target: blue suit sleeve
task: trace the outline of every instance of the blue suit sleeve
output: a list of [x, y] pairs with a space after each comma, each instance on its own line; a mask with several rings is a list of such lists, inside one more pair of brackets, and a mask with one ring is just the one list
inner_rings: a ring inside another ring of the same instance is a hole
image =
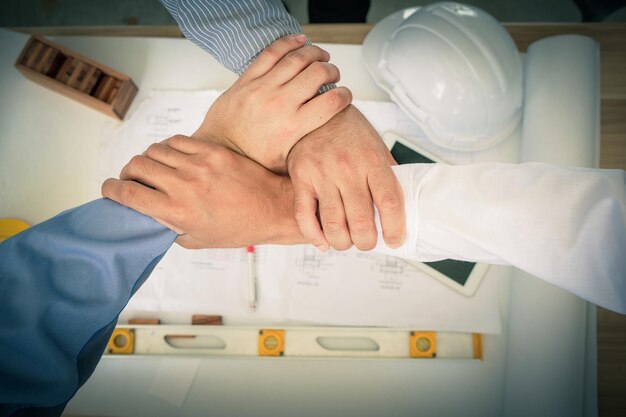
[[70, 210], [27, 230], [0, 244], [0, 416], [23, 415], [60, 415], [66, 403], [93, 372], [104, 350], [117, 321], [117, 317], [132, 295], [142, 284], [176, 238], [176, 234], [150, 218], [109, 200], [100, 199]]

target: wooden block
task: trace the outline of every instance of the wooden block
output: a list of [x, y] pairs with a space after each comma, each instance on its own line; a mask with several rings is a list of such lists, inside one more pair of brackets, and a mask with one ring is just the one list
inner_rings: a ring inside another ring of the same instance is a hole
[[55, 79], [60, 81], [65, 82], [60, 79], [64, 78], [67, 73], [67, 72], [72, 60], [72, 58], [68, 57], [62, 64], [56, 74]]
[[128, 324], [131, 325], [159, 325], [160, 323], [160, 319], [154, 318], [134, 318], [128, 320]]
[[223, 325], [222, 316], [212, 315], [193, 315], [192, 318], [192, 325]]
[[56, 76], [68, 58], [61, 52], [57, 51], [57, 52], [48, 69], [43, 73], [52, 78], [56, 78]]
[[50, 55], [44, 64], [42, 69], [40, 72], [45, 74], [49, 74], [48, 73], [53, 66], [56, 61], [58, 56], [61, 55], [58, 51], [53, 49], [52, 53]]
[[44, 51], [42, 54], [41, 58], [37, 64], [34, 69], [38, 72], [45, 73], [48, 69], [54, 58], [58, 52], [57, 50], [51, 47], [46, 46]]
[[89, 94], [95, 85], [99, 77], [100, 77], [101, 71], [94, 66], [90, 66], [86, 73], [84, 78], [80, 84], [81, 85], [77, 88], [81, 91]]
[[44, 46], [41, 42], [34, 42], [28, 53], [26, 59], [25, 65], [30, 68], [34, 68], [39, 61], [40, 56]]
[[122, 81], [121, 80], [117, 80], [115, 83], [115, 84], [106, 100], [108, 104], [112, 104], [113, 101], [118, 94], [119, 92], [120, 86], [122, 85]]
[[107, 102], [109, 97], [114, 89], [117, 82], [117, 81], [114, 77], [110, 77], [105, 84], [101, 93], [101, 95], [100, 99], [105, 102]]
[[66, 84], [74, 88], [78, 88], [81, 82], [85, 75], [85, 63], [81, 61], [77, 61], [75, 67], [71, 69], [71, 73], [69, 78]]
[[106, 74], [102, 74], [99, 79], [96, 85], [93, 96], [99, 99], [102, 95], [102, 92], [105, 86], [109, 81], [111, 77], [110, 76]]
[[90, 94], [94, 97], [96, 97], [102, 89], [104, 81], [106, 80], [107, 75], [103, 73], [101, 73], [97, 80], [95, 85]]
[[115, 84], [116, 80], [113, 76], [105, 75], [101, 82], [100, 88], [96, 91], [95, 96], [98, 99], [104, 102], [106, 102]]
[[65, 84], [69, 81], [71, 75], [79, 62], [76, 58], [68, 58], [59, 71], [56, 77], [57, 80]]
[[16, 64], [16, 65], [20, 64], [26, 66], [28, 60], [33, 53], [38, 42], [33, 38], [31, 38], [27, 44], [22, 51], [22, 52]]
[[124, 104], [124, 103], [128, 98], [132, 89], [133, 83], [126, 81], [121, 84], [118, 91], [116, 95], [113, 99], [111, 104], [115, 107], [119, 107], [119, 106]]

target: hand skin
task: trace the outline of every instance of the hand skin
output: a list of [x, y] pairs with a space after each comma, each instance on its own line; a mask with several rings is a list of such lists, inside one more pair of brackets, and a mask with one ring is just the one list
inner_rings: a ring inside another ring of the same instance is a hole
[[[406, 224], [403, 192], [390, 166], [396, 164], [381, 138], [368, 121], [354, 106], [350, 105], [323, 126], [308, 134], [295, 145], [288, 156], [288, 171], [292, 180], [295, 196], [295, 215], [302, 233], [307, 240], [323, 251], [328, 250], [329, 245], [338, 250], [348, 249], [353, 242], [359, 250], [369, 250], [375, 247], [377, 242], [377, 233], [374, 220], [373, 202], [379, 210], [383, 237], [387, 245], [393, 248], [401, 246], [406, 237]], [[322, 230], [316, 214], [318, 202]]]
[[144, 155], [135, 156], [122, 170], [119, 179], [107, 179], [101, 188], [103, 196], [145, 214], [178, 233], [177, 243], [186, 248], [232, 248], [260, 244], [290, 244], [305, 243], [295, 220], [293, 210], [293, 190], [289, 178], [276, 175], [252, 161], [226, 148], [203, 140], [177, 135], [160, 143], [151, 145]]
[[[304, 243], [293, 216], [293, 191], [289, 179], [276, 176], [254, 162], [216, 144], [223, 144], [270, 165], [264, 158], [268, 153], [283, 154], [285, 159], [292, 145], [303, 135], [320, 126], [348, 105], [351, 99], [350, 91], [343, 88], [331, 95], [315, 96], [320, 85], [339, 79], [335, 66], [316, 60], [329, 60], [328, 54], [317, 47], [304, 46], [304, 35], [281, 38], [263, 51], [237, 82], [214, 103], [194, 137], [176, 136], [161, 143], [151, 145], [143, 155], [135, 156], [121, 171], [120, 180], [108, 179], [102, 186], [102, 195], [146, 214], [179, 233], [178, 243], [187, 248], [214, 247], [238, 247], [264, 243]], [[286, 145], [280, 152], [270, 146]], [[267, 144], [269, 148], [258, 146], [259, 142]]]
[[[308, 241], [324, 252], [331, 246], [338, 250], [344, 250], [355, 244], [360, 250], [369, 250], [376, 246], [377, 240], [373, 203], [379, 209], [384, 241], [391, 247], [398, 247], [403, 243], [406, 235], [403, 196], [399, 185], [389, 165], [395, 162], [378, 134], [362, 114], [353, 106], [346, 107], [351, 99], [349, 91], [339, 87], [316, 97], [320, 85], [339, 80], [338, 70], [326, 62], [329, 58], [327, 53], [315, 47], [299, 47], [295, 37], [286, 37], [276, 42], [266, 49], [237, 82], [217, 100], [208, 113], [202, 125], [192, 136], [220, 143], [258, 162], [265, 167], [281, 175], [287, 169], [291, 177], [296, 195], [296, 217], [301, 230]], [[318, 201], [321, 227], [317, 217]]]
[[287, 155], [295, 143], [308, 133], [321, 126], [351, 103], [351, 92], [343, 86], [322, 95], [316, 95], [322, 85], [338, 81], [340, 76], [338, 69], [328, 62], [330, 58], [329, 54], [318, 47], [304, 45], [305, 35], [283, 37], [266, 48], [235, 83], [217, 99], [208, 112], [202, 124], [191, 137], [210, 140], [223, 145], [257, 162], [276, 173], [285, 173]]
[[[295, 213], [304, 236], [322, 250], [328, 250], [329, 243], [337, 249], [346, 249], [354, 242], [359, 249], [367, 250], [375, 247], [377, 236], [373, 217], [372, 197], [380, 212], [384, 239], [392, 247], [399, 246], [405, 239], [405, 225], [403, 195], [389, 164], [395, 163], [376, 131], [354, 107], [349, 106], [325, 125], [300, 140], [289, 155], [289, 168], [295, 192]], [[300, 106], [299, 101], [287, 101], [277, 105], [271, 89], [263, 89], [264, 80], [270, 83], [277, 81], [275, 70], [280, 75], [290, 71], [292, 75], [303, 69], [301, 58], [285, 60], [293, 65], [276, 65], [279, 54], [286, 55], [300, 47], [301, 39], [286, 36], [273, 44], [277, 48], [265, 50], [242, 77], [243, 81], [235, 85], [210, 109], [204, 123], [193, 136], [223, 144], [247, 155], [254, 152], [255, 147], [247, 148], [245, 143], [259, 142], [248, 138], [280, 136], [280, 129], [292, 125], [299, 115], [293, 108]], [[137, 188], [129, 184], [116, 201], [132, 203]], [[142, 198], [138, 207], [133, 207], [145, 213], [162, 211], [148, 205], [150, 201]], [[316, 215], [317, 200], [320, 200], [320, 216], [328, 242], [320, 228]], [[304, 110], [310, 112], [305, 119], [324, 120], [310, 116], [315, 114], [315, 108], [301, 106], [300, 111]], [[277, 111], [263, 112], [266, 97], [273, 97], [268, 103]], [[318, 50], [306, 52], [311, 60], [319, 58]], [[246, 100], [250, 93], [259, 93], [255, 100]], [[344, 108], [339, 105], [329, 111], [333, 114]], [[297, 84], [298, 77], [292, 77], [287, 84]], [[328, 95], [333, 91], [312, 99], [308, 104]], [[170, 224], [173, 229], [180, 232], [185, 228]], [[247, 108], [246, 117], [240, 117], [242, 108]], [[168, 225], [168, 220], [164, 216], [158, 220]], [[284, 119], [283, 114], [291, 115], [292, 119]], [[240, 233], [236, 226], [230, 233]], [[133, 180], [129, 175], [121, 180]], [[153, 205], [164, 201], [152, 200]], [[103, 196], [108, 196], [103, 185]], [[223, 245], [234, 245], [231, 240]], [[285, 112], [286, 105], [293, 107]]]

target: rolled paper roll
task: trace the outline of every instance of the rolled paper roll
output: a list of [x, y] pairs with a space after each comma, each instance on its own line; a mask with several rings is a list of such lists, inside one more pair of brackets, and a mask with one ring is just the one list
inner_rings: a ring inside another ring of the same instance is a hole
[[525, 162], [544, 162], [570, 166], [597, 167], [599, 151], [600, 101], [599, 46], [592, 38], [576, 35], [563, 35], [547, 38], [533, 43], [528, 49], [525, 72], [525, 97], [523, 117], [521, 160]]
[[[526, 273], [516, 269], [511, 289], [509, 331], [507, 350], [507, 381], [504, 391], [503, 415], [578, 415], [583, 413], [584, 402], [591, 411], [597, 403], [594, 395], [587, 395], [595, 389], [595, 309], [589, 307], [585, 301], [537, 279], [533, 279]], [[600, 103], [599, 47], [591, 38], [575, 35], [564, 35], [539, 40], [528, 48], [525, 72], [525, 96], [521, 152], [521, 162], [533, 161], [585, 167], [597, 167], [599, 143]]]

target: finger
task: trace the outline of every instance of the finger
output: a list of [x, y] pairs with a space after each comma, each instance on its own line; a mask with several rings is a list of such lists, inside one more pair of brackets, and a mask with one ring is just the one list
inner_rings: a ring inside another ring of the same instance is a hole
[[128, 181], [136, 181], [153, 188], [164, 192], [167, 188], [167, 184], [169, 183], [169, 179], [173, 177], [175, 173], [174, 169], [170, 167], [153, 160], [146, 156], [138, 155], [131, 159], [129, 163], [124, 166], [120, 174], [120, 179]]
[[305, 103], [316, 96], [319, 90], [322, 85], [339, 81], [340, 77], [339, 69], [335, 65], [324, 62], [313, 62], [305, 69], [284, 86], [287, 88], [287, 95], [296, 99], [301, 103]]
[[346, 221], [344, 207], [339, 190], [335, 187], [331, 186], [318, 193], [320, 219], [324, 235], [331, 246], [337, 250], [346, 250], [352, 246], [352, 242]]
[[148, 147], [148, 148], [142, 155], [167, 166], [173, 168], [177, 168], [185, 165], [185, 159], [189, 156], [173, 148], [164, 143], [154, 143]]
[[293, 182], [294, 194], [294, 214], [303, 237], [323, 252], [329, 251], [329, 244], [324, 235], [317, 217], [317, 199], [315, 193], [310, 187]]
[[310, 65], [315, 62], [328, 62], [330, 58], [329, 53], [316, 46], [308, 45], [289, 53], [283, 58], [262, 78], [272, 85], [283, 85], [291, 80], [306, 69]]
[[300, 127], [299, 138], [315, 130], [323, 125], [348, 106], [349, 106], [352, 100], [352, 95], [350, 90], [344, 87], [338, 87], [320, 95], [314, 98], [302, 106], [298, 111], [298, 115], [300, 122]]
[[168, 223], [162, 220], [164, 216], [169, 210], [169, 200], [166, 195], [159, 191], [150, 188], [134, 181], [128, 181], [109, 178], [103, 184], [101, 188], [102, 196], [153, 218], [173, 230], [175, 229]]
[[341, 193], [341, 197], [345, 208], [345, 212], [351, 240], [359, 250], [371, 250], [376, 246], [377, 238], [377, 233], [374, 218], [374, 212], [372, 198], [367, 183], [362, 184], [354, 184], [340, 189]]
[[370, 190], [374, 203], [377, 208], [379, 213], [383, 237], [387, 245], [392, 248], [400, 247], [403, 244], [406, 237], [406, 221], [403, 191], [394, 174], [390, 167], [387, 166], [376, 169], [372, 175], [368, 176], [368, 182]]
[[263, 75], [269, 71], [288, 53], [304, 46], [306, 41], [306, 36], [302, 34], [292, 35], [283, 37], [277, 40], [264, 49], [243, 74], [240, 78], [240, 80], [249, 80], [257, 78]]

